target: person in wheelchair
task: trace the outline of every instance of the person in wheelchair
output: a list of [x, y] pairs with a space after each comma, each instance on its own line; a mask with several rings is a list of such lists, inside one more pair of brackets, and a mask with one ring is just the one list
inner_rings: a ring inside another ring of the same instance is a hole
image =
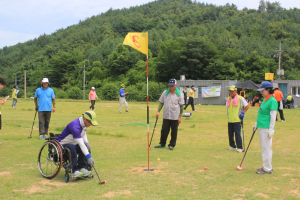
[[283, 107], [291, 108], [292, 104], [293, 106], [294, 100], [290, 93], [289, 93], [287, 97], [286, 102], [284, 104], [285, 106]]
[[96, 113], [93, 111], [86, 111], [82, 117], [76, 119], [68, 124], [59, 136], [58, 140], [63, 147], [69, 149], [71, 153], [72, 161], [72, 178], [81, 177], [86, 177], [91, 175], [92, 171], [87, 170], [89, 163], [92, 167], [94, 164], [94, 160], [91, 155], [91, 147], [89, 143], [87, 138], [86, 129], [90, 126], [97, 126], [98, 124], [96, 120]]

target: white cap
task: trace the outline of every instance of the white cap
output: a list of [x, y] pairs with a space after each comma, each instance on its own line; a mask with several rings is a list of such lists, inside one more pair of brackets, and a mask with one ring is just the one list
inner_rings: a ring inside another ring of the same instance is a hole
[[91, 89], [95, 89], [95, 87], [91, 87]]
[[43, 78], [42, 81], [42, 83], [49, 83], [49, 82], [48, 78]]

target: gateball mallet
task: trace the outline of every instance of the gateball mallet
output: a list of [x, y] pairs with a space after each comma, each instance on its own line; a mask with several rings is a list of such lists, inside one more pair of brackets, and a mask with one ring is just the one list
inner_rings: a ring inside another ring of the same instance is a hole
[[34, 124], [37, 112], [36, 110], [35, 114], [32, 126], [31, 132], [29, 138], [28, 136], [29, 139], [33, 137], [31, 137], [32, 133]]
[[154, 127], [152, 135], [150, 142], [149, 147], [150, 148], [152, 140], [156, 126], [158, 118], [156, 118], [155, 126]]
[[245, 145], [244, 132], [243, 123], [243, 119], [241, 119], [241, 123], [243, 135], [243, 151], [241, 152], [245, 152]]
[[237, 170], [240, 170], [241, 172], [242, 168], [243, 167], [241, 167], [245, 157], [249, 148], [251, 142], [256, 131], [256, 128], [253, 132], [253, 133], [250, 140], [247, 148], [243, 158], [241, 162], [240, 166], [237, 166]]
[[94, 171], [95, 171], [97, 176], [99, 180], [99, 184], [106, 184], [108, 182], [105, 180], [101, 181], [99, 176], [94, 166], [93, 167]]

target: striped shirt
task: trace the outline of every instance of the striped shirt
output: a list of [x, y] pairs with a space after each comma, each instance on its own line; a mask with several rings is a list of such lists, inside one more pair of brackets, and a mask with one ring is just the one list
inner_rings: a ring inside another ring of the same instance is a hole
[[180, 96], [178, 96], [175, 91], [172, 95], [170, 91], [166, 97], [166, 89], [162, 94], [159, 100], [159, 102], [163, 103], [164, 104], [163, 115], [163, 119], [176, 120], [178, 120], [180, 113], [180, 105], [182, 105], [184, 104], [184, 100], [182, 92]]

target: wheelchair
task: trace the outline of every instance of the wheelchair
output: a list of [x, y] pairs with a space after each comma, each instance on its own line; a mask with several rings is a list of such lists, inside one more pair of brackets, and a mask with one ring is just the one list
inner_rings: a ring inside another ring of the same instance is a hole
[[[38, 159], [38, 167], [41, 174], [44, 178], [51, 179], [55, 178], [59, 173], [62, 167], [65, 169], [65, 183], [69, 182], [71, 176], [72, 179], [72, 163], [71, 152], [68, 148], [64, 148], [58, 141], [58, 138], [60, 134], [56, 134], [50, 133], [50, 137], [45, 140], [48, 140], [44, 143], [39, 152]], [[92, 170], [90, 165], [89, 164], [87, 170], [91, 171]], [[94, 174], [88, 177], [90, 178], [94, 178]]]

